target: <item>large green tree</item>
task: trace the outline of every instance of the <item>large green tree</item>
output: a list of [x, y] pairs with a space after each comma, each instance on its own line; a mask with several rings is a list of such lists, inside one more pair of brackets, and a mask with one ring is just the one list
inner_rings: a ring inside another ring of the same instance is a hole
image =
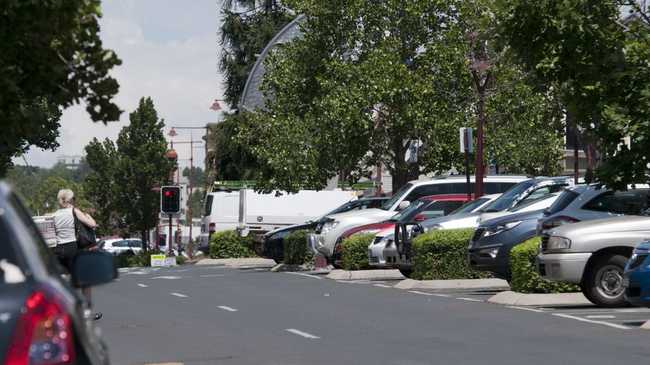
[[95, 213], [93, 216], [98, 224], [97, 230], [100, 235], [107, 235], [118, 234], [126, 230], [124, 219], [124, 214], [120, 210], [118, 185], [116, 180], [117, 168], [121, 156], [118, 154], [117, 149], [113, 141], [108, 139], [101, 142], [94, 138], [85, 148], [87, 160], [90, 168], [90, 172], [84, 181], [83, 185], [90, 202], [95, 208]]
[[13, 157], [25, 152], [32, 146], [48, 149], [56, 149], [61, 110], [83, 100], [92, 120], [104, 122], [118, 120], [121, 110], [110, 100], [118, 92], [118, 83], [108, 72], [121, 62], [112, 51], [104, 49], [99, 34], [98, 20], [101, 15], [99, 0], [70, 0], [36, 1], [6, 0], [0, 6], [0, 91], [0, 118], [2, 125], [0, 136], [0, 176], [4, 175]]

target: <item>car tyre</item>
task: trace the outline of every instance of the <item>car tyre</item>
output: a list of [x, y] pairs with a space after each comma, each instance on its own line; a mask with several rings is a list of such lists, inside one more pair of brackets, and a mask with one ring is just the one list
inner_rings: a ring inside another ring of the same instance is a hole
[[583, 293], [587, 299], [598, 306], [611, 308], [616, 307], [620, 307], [628, 305], [624, 297], [624, 288], [622, 285], [624, 268], [628, 258], [622, 255], [615, 254], [613, 255], [604, 255], [596, 258], [587, 269], [581, 287]]
[[399, 270], [402, 275], [407, 278], [410, 278], [412, 274], [412, 269], [404, 269], [400, 268]]

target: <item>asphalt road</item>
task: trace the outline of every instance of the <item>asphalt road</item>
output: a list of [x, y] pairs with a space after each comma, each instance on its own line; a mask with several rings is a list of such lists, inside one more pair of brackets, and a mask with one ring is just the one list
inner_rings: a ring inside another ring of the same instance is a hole
[[[576, 315], [557, 316], [558, 312], [548, 308], [528, 310], [485, 303], [482, 295], [455, 295], [393, 289], [389, 283], [345, 283], [310, 276], [268, 272], [264, 270], [241, 270], [201, 266], [184, 266], [154, 271], [140, 270], [123, 273], [118, 281], [95, 290], [95, 304], [105, 314], [100, 324], [109, 346], [114, 364], [144, 364], [167, 363], [198, 364], [431, 364], [554, 364], [625, 364], [647, 363], [650, 358], [650, 332], [595, 319], [582, 320]], [[593, 308], [573, 308], [596, 316]], [[639, 311], [635, 315], [650, 317], [650, 313]]]

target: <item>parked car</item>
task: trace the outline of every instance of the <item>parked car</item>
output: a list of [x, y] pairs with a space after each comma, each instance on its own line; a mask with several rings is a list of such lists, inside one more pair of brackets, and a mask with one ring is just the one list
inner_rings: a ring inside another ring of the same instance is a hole
[[539, 236], [547, 236], [549, 230], [564, 224], [597, 219], [602, 219], [622, 215], [644, 215], [648, 207], [649, 190], [646, 185], [636, 185], [641, 188], [635, 189], [631, 186], [625, 191], [614, 191], [599, 184], [590, 185], [581, 185], [567, 188], [553, 205], [544, 211], [543, 217], [539, 220], [537, 229]]
[[113, 255], [124, 255], [122, 254], [130, 255], [137, 254], [142, 251], [142, 243], [141, 239], [133, 238], [126, 239], [120, 238], [110, 239], [101, 240], [98, 244], [99, 248]]
[[[393, 244], [394, 240], [394, 224], [393, 224], [376, 233], [374, 240], [369, 245], [368, 257], [370, 266], [375, 267], [386, 267], [391, 266], [388, 264], [393, 262], [396, 255], [396, 250]], [[500, 194], [494, 194], [490, 195], [487, 195], [466, 203], [457, 209], [448, 214], [461, 214], [478, 210], [500, 196]], [[409, 219], [409, 216], [399, 222], [418, 221]]]
[[645, 241], [638, 245], [635, 249], [625, 268], [623, 284], [625, 288], [624, 297], [631, 304], [637, 306], [650, 307], [650, 241]]
[[99, 285], [113, 280], [117, 275], [112, 256], [98, 251], [81, 253], [76, 259], [71, 274], [71, 283], [62, 278], [60, 266], [48, 249], [36, 225], [23, 205], [7, 185], [0, 183], [0, 234], [4, 241], [0, 246], [0, 311], [3, 317], [0, 329], [0, 364], [109, 364], [107, 349], [95, 325], [92, 314], [83, 298], [75, 287]]
[[[409, 206], [410, 202], [414, 201], [421, 197], [432, 195], [447, 194], [459, 194], [466, 193], [467, 186], [465, 176], [448, 176], [425, 181], [411, 181], [398, 190], [380, 209], [368, 209], [362, 212], [353, 212], [330, 215], [323, 223], [318, 225], [314, 235], [310, 236], [310, 242], [318, 251], [328, 258], [332, 257], [337, 240], [344, 232], [353, 227], [383, 221]], [[486, 192], [492, 194], [502, 192], [527, 178], [520, 176], [504, 176], [486, 176], [484, 182]], [[473, 177], [469, 180], [473, 182]]]
[[[262, 249], [262, 256], [272, 259], [280, 263], [283, 259], [284, 238], [291, 233], [300, 230], [314, 230], [319, 223], [328, 215], [341, 213], [351, 211], [376, 208], [380, 207], [383, 203], [389, 199], [388, 197], [369, 197], [353, 200], [345, 203], [315, 220], [311, 220], [304, 223], [277, 229], [266, 233], [263, 238]], [[203, 248], [207, 255], [207, 246]]]
[[560, 226], [551, 230], [548, 236], [543, 236], [537, 261], [540, 275], [547, 280], [566, 282], [578, 284], [587, 298], [595, 304], [605, 307], [615, 307], [625, 305], [623, 281], [624, 268], [634, 249], [638, 244], [650, 238], [650, 217], [628, 216], [616, 217], [589, 221]]
[[511, 277], [510, 268], [510, 252], [512, 248], [536, 235], [537, 223], [545, 211], [541, 209], [530, 211], [525, 211], [529, 206], [537, 204], [536, 200], [526, 205], [521, 205], [509, 212], [514, 213], [482, 222], [475, 231], [469, 243], [468, 250], [468, 260], [471, 267], [476, 270], [483, 271], [489, 271], [499, 278], [510, 281]]

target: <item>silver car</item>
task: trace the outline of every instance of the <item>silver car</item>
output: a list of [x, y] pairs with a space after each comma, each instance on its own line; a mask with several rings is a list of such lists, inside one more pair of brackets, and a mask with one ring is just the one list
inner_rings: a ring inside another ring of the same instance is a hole
[[537, 258], [538, 269], [541, 276], [548, 280], [579, 284], [585, 296], [595, 304], [605, 307], [615, 307], [625, 305], [623, 279], [624, 268], [635, 246], [644, 241], [650, 239], [650, 217], [630, 216], [613, 217], [565, 225], [552, 229], [548, 236], [543, 236], [539, 254]]

